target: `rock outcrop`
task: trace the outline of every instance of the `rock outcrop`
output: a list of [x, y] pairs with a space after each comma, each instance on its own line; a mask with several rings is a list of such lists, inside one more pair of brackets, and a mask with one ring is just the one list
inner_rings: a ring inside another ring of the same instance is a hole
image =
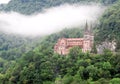
[[110, 41], [107, 41], [103, 42], [100, 44], [96, 46], [98, 54], [102, 54], [104, 51], [104, 49], [108, 49], [114, 52], [115, 52], [116, 46], [116, 42], [115, 41], [109, 42]]

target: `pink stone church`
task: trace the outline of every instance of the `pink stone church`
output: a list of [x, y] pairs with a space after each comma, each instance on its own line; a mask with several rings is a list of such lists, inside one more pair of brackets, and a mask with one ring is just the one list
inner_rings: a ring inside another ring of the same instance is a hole
[[89, 28], [86, 22], [85, 31], [84, 29], [84, 34], [83, 38], [60, 38], [57, 42], [54, 47], [54, 52], [59, 54], [64, 55], [68, 54], [70, 49], [71, 48], [75, 46], [80, 46], [78, 47], [82, 48], [82, 52], [86, 52], [89, 51], [90, 52], [92, 48], [94, 41], [94, 36], [91, 31], [91, 30], [90, 26]]

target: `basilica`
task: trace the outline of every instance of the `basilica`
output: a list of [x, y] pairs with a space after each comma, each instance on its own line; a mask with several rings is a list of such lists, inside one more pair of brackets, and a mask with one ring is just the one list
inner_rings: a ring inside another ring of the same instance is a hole
[[60, 38], [57, 42], [54, 47], [54, 52], [60, 54], [61, 55], [65, 55], [69, 53], [70, 48], [74, 47], [75, 46], [79, 46], [82, 50], [82, 52], [86, 52], [89, 51], [90, 52], [92, 48], [94, 41], [94, 36], [91, 31], [91, 27], [88, 27], [88, 26], [87, 22], [85, 26], [84, 34], [83, 38]]

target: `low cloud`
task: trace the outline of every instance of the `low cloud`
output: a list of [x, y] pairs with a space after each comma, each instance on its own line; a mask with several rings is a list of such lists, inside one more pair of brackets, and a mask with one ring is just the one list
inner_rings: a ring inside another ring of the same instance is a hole
[[0, 0], [0, 4], [6, 4], [11, 0]]
[[36, 15], [27, 16], [17, 13], [13, 12], [9, 13], [0, 13], [0, 31], [4, 31], [4, 32], [17, 34], [31, 36], [41, 35], [45, 35], [49, 34], [62, 30], [64, 28], [79, 27], [83, 25], [85, 25], [86, 19], [89, 22], [93, 22], [93, 23], [97, 21], [97, 20], [102, 14], [105, 8], [103, 6], [99, 5], [77, 5], [79, 4], [70, 5], [66, 4], [61, 6], [48, 9], [45, 9], [44, 12], [40, 13]]

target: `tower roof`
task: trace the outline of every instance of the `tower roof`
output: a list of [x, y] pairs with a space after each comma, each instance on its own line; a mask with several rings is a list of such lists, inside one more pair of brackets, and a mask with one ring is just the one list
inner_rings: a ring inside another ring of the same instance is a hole
[[87, 21], [86, 22], [84, 33], [87, 34], [91, 33], [90, 32], [90, 29], [89, 29]]
[[93, 35], [93, 28], [91, 23], [90, 28], [90, 34]]
[[84, 32], [85, 35], [89, 35], [87, 34], [92, 35], [93, 35], [93, 30], [92, 23], [89, 27], [87, 21], [86, 22]]
[[88, 24], [86, 20], [85, 30], [87, 31], [88, 29]]

